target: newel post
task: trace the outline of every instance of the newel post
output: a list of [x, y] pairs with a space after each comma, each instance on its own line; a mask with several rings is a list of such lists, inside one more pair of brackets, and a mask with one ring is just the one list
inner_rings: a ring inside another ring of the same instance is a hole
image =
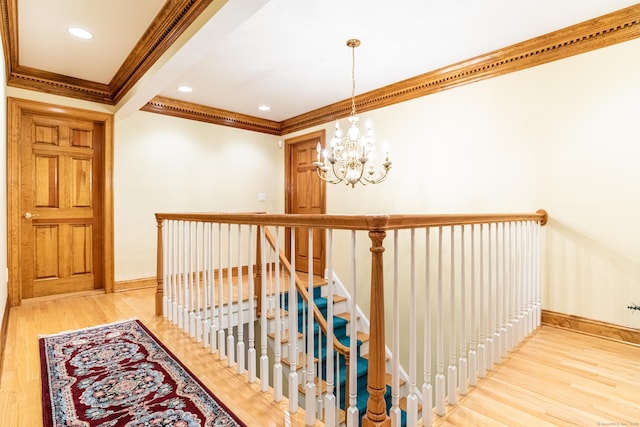
[[156, 315], [163, 315], [163, 222], [160, 218], [156, 217], [157, 225], [157, 285], [155, 297], [155, 309]]
[[385, 249], [382, 243], [387, 234], [383, 231], [370, 231], [369, 236], [372, 242], [370, 250], [372, 254], [371, 263], [371, 288], [370, 311], [370, 336], [368, 382], [368, 390], [370, 394], [367, 404], [366, 414], [362, 420], [362, 427], [391, 426], [391, 421], [386, 412], [386, 404], [384, 396], [386, 390], [385, 345], [384, 298], [383, 253]]

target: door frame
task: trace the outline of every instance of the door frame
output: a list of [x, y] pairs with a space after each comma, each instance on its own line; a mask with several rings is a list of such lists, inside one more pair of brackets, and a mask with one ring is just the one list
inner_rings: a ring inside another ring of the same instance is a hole
[[106, 293], [114, 292], [114, 266], [113, 191], [113, 137], [114, 119], [112, 114], [105, 113], [51, 104], [17, 98], [7, 97], [7, 109], [8, 113], [7, 132], [7, 244], [8, 258], [7, 262], [9, 273], [8, 294], [9, 306], [19, 306], [22, 301], [22, 276], [19, 257], [21, 244], [20, 229], [22, 219], [20, 209], [20, 163], [19, 159], [20, 147], [21, 117], [24, 112], [61, 118], [73, 118], [101, 123], [104, 134], [102, 135], [103, 151], [101, 168], [102, 176], [102, 244], [103, 262], [100, 267], [103, 283], [103, 288]]
[[[294, 184], [294, 180], [292, 179], [291, 158], [293, 152], [292, 147], [298, 143], [305, 142], [314, 139], [318, 140], [323, 148], [325, 146], [326, 135], [326, 131], [322, 129], [317, 131], [287, 139], [285, 139], [284, 161], [285, 165], [285, 214], [291, 213], [292, 209], [292, 192], [295, 191]], [[285, 254], [290, 260], [292, 256], [290, 244], [290, 229], [286, 231], [285, 246]], [[326, 182], [321, 180], [321, 184], [324, 188], [322, 192], [321, 209], [322, 214], [326, 214]], [[326, 262], [325, 257], [326, 251], [323, 249], [322, 260], [322, 269], [326, 268]]]

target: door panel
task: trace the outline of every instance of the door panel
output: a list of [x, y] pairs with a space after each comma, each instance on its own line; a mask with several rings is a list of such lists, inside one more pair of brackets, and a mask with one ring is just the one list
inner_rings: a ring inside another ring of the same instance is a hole
[[102, 250], [96, 243], [101, 241], [99, 233], [102, 216], [100, 206], [94, 206], [93, 201], [100, 198], [100, 190], [96, 184], [100, 182], [95, 176], [101, 172], [96, 166], [101, 164], [100, 151], [95, 145], [101, 141], [95, 137], [94, 123], [90, 121], [52, 117], [28, 113], [24, 113], [21, 119], [22, 126], [20, 140], [20, 211], [24, 213], [20, 228], [21, 244], [20, 252], [22, 285], [22, 298], [29, 298], [102, 288], [94, 271], [94, 266], [100, 263]]
[[[298, 137], [287, 141], [288, 158], [287, 165], [287, 186], [289, 190], [287, 196], [287, 213], [306, 214], [320, 214], [325, 213], [325, 184], [317, 175], [312, 163], [315, 159], [317, 153], [316, 148], [318, 142], [324, 143], [324, 131]], [[297, 271], [307, 272], [309, 260], [308, 246], [309, 242], [307, 228], [296, 228], [295, 261]], [[314, 229], [313, 236], [313, 274], [323, 275], [325, 266], [325, 229]], [[290, 242], [287, 238], [287, 247]]]

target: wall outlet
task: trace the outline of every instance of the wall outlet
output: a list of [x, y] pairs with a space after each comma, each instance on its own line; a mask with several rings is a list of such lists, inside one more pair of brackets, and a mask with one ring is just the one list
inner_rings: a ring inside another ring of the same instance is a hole
[[260, 192], [258, 194], [258, 201], [263, 202], [267, 201], [266, 200], [266, 193]]

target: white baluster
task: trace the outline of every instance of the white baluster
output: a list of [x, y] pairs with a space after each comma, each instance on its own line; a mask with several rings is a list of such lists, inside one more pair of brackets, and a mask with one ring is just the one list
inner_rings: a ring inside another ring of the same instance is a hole
[[[328, 302], [327, 313], [328, 332], [327, 341], [327, 352], [326, 373], [327, 390], [325, 394], [324, 402], [325, 414], [324, 418], [326, 427], [334, 427], [336, 424], [336, 407], [337, 403], [334, 393], [334, 385], [335, 381], [334, 372], [334, 351], [333, 334], [334, 326], [333, 317], [334, 311], [333, 302], [334, 290], [333, 267], [332, 238], [333, 236], [332, 229], [328, 229], [326, 234], [327, 272], [327, 298]], [[351, 319], [351, 322], [355, 322], [355, 319]]]
[[478, 329], [476, 311], [476, 307], [477, 303], [476, 298], [476, 276], [475, 267], [476, 263], [475, 252], [475, 224], [472, 224], [470, 232], [471, 234], [471, 255], [471, 264], [470, 268], [471, 282], [470, 320], [471, 332], [470, 330], [471, 337], [468, 362], [469, 362], [468, 371], [469, 369], [469, 382], [470, 386], [477, 386], [477, 368], [478, 364], [477, 359], [477, 343]]
[[461, 242], [460, 259], [461, 268], [460, 287], [461, 291], [460, 302], [460, 320], [461, 324], [460, 331], [460, 340], [459, 359], [458, 363], [459, 367], [458, 378], [458, 387], [460, 395], [466, 395], [468, 384], [467, 348], [467, 319], [466, 315], [467, 311], [466, 297], [466, 277], [465, 273], [466, 269], [465, 254], [466, 249], [465, 232], [465, 226], [463, 225], [460, 230], [461, 234], [460, 238]]
[[[238, 290], [237, 303], [237, 314], [238, 318], [237, 325], [238, 337], [236, 346], [237, 360], [237, 370], [238, 374], [243, 374], [245, 371], [245, 355], [244, 330], [244, 300], [243, 289], [244, 283], [241, 258], [242, 260], [242, 226], [238, 223], [238, 235], [237, 240], [238, 244], [237, 261], [238, 259], [237, 272], [238, 282], [237, 286]], [[252, 244], [249, 240], [248, 245]]]
[[217, 265], [218, 267], [218, 309], [217, 342], [218, 346], [217, 350], [218, 354], [218, 360], [222, 360], [226, 359], [226, 339], [224, 327], [224, 297], [223, 295], [224, 285], [222, 255], [222, 224], [218, 222], [218, 243], [217, 247], [218, 261]]
[[196, 325], [195, 291], [195, 273], [196, 275], [194, 264], [194, 249], [197, 245], [193, 234], [194, 222], [189, 220], [188, 237], [188, 253], [187, 257], [188, 261], [188, 277], [189, 299], [188, 303], [189, 313], [189, 319], [188, 332], [191, 337], [195, 339]]
[[[357, 407], [357, 356], [357, 348], [354, 336], [357, 333], [353, 327], [351, 330], [350, 349], [350, 365], [348, 374], [349, 388], [349, 405], [346, 416], [347, 422], [347, 427], [355, 427], [359, 425], [359, 411]], [[352, 251], [351, 255], [352, 283], [352, 299], [350, 309], [352, 318], [356, 319], [357, 295], [356, 253], [356, 234], [354, 230], [351, 233], [351, 243]]]
[[233, 331], [233, 292], [232, 243], [231, 223], [227, 227], [227, 314], [227, 341], [226, 345], [227, 355], [227, 366], [231, 367], [235, 365], [235, 337]]
[[477, 350], [477, 373], [478, 377], [483, 378], [486, 374], [485, 333], [486, 329], [485, 328], [486, 320], [484, 301], [485, 297], [484, 282], [484, 237], [483, 224], [480, 224], [479, 231], [480, 238], [479, 245], [479, 327], [479, 336]]
[[436, 412], [439, 416], [443, 416], [445, 412], [445, 386], [444, 363], [443, 333], [444, 324], [443, 315], [444, 309], [443, 305], [442, 258], [442, 227], [439, 227], [438, 242], [438, 267], [437, 300], [437, 310], [436, 341], [436, 365], [437, 371], [435, 381], [435, 388]]
[[[416, 265], [415, 258], [416, 254], [415, 243], [415, 229], [412, 227], [411, 232], [410, 285], [410, 322], [409, 329], [410, 345], [409, 352], [409, 365], [410, 369], [409, 376], [409, 393], [407, 397], [407, 425], [417, 425], [419, 400], [417, 393], [416, 382], [416, 356], [417, 350], [416, 345], [417, 341], [416, 320], [417, 311], [416, 284]], [[394, 359], [398, 361], [394, 373], [394, 386], [397, 385], [399, 396], [399, 379], [400, 375], [399, 371], [400, 365], [400, 349], [398, 344], [397, 352], [394, 349]], [[400, 426], [400, 411], [398, 410], [397, 426]], [[396, 328], [399, 336], [399, 323]], [[399, 306], [395, 309], [400, 312]]]
[[487, 240], [488, 244], [487, 259], [487, 293], [488, 291], [487, 300], [487, 306], [486, 319], [487, 319], [485, 356], [486, 370], [492, 370], [494, 363], [494, 352], [493, 327], [494, 323], [493, 321], [495, 313], [493, 307], [493, 303], [495, 296], [493, 279], [492, 274], [492, 246], [491, 242], [492, 224], [488, 224]]
[[267, 305], [268, 301], [267, 296], [267, 272], [266, 227], [264, 226], [260, 228], [260, 244], [262, 249], [261, 254], [261, 270], [262, 274], [261, 281], [261, 315], [260, 317], [261, 333], [260, 341], [261, 343], [260, 372], [261, 386], [261, 392], [267, 392], [269, 385], [269, 364], [267, 350]]
[[172, 306], [172, 320], [174, 325], [178, 326], [179, 318], [182, 316], [179, 312], [179, 301], [180, 297], [179, 288], [179, 281], [180, 277], [179, 268], [180, 255], [179, 232], [179, 221], [174, 220], [172, 223], [173, 232], [172, 251], [173, 274], [172, 275], [173, 286], [172, 299], [173, 297]]
[[424, 373], [422, 392], [423, 399], [422, 406], [422, 422], [424, 427], [432, 425], [433, 395], [433, 388], [431, 382], [431, 367], [432, 361], [431, 354], [432, 350], [431, 342], [432, 338], [431, 329], [431, 308], [430, 251], [430, 227], [425, 228], [425, 278], [424, 309], [423, 354], [424, 359], [423, 363]]
[[[298, 391], [299, 377], [297, 372], [298, 356], [298, 302], [297, 291], [295, 282], [296, 270], [296, 256], [291, 256], [291, 271], [289, 283], [289, 305], [288, 309], [289, 329], [289, 346], [288, 355], [290, 363], [289, 384], [289, 391], [288, 395], [289, 401], [289, 412], [296, 413], [298, 406]], [[290, 248], [296, 248], [296, 229], [292, 228], [290, 232]], [[328, 250], [329, 261], [331, 258], [331, 247], [329, 243]]]
[[275, 283], [275, 295], [274, 299], [275, 307], [275, 333], [274, 354], [273, 377], [273, 381], [274, 401], [279, 402], [281, 401], [283, 396], [282, 383], [282, 366], [281, 362], [282, 346], [282, 342], [280, 307], [280, 261], [279, 257], [280, 249], [280, 240], [279, 233], [280, 227], [276, 226], [275, 229]]
[[215, 262], [217, 253], [216, 246], [216, 240], [214, 230], [214, 224], [210, 223], [210, 240], [209, 244], [210, 248], [209, 262], [210, 278], [210, 306], [209, 310], [210, 312], [209, 316], [210, 320], [210, 349], [211, 353], [217, 352], [218, 347], [217, 343], [218, 327], [216, 312], [216, 262]]
[[[392, 404], [389, 414], [392, 427], [399, 427], [401, 424], [401, 411], [399, 407], [399, 384], [400, 346], [399, 342], [400, 334], [400, 316], [399, 297], [398, 268], [398, 230], [394, 230], [393, 237], [393, 298], [392, 302], [393, 318], [392, 327], [393, 331], [392, 346]], [[409, 335], [409, 342], [414, 343], [414, 338], [410, 330]], [[413, 299], [409, 303], [411, 311]], [[412, 243], [412, 253], [414, 252], [413, 241]], [[406, 413], [409, 417], [409, 412]]]
[[183, 220], [183, 251], [182, 280], [182, 284], [184, 295], [182, 303], [183, 316], [182, 327], [184, 332], [188, 334], [189, 324], [189, 311], [188, 304], [190, 296], [189, 291], [189, 270], [188, 266], [189, 260], [188, 256], [189, 254], [188, 248], [189, 238], [187, 231], [187, 222]]
[[255, 284], [253, 270], [254, 263], [253, 254], [253, 249], [255, 242], [255, 230], [253, 225], [249, 225], [248, 264], [248, 299], [249, 305], [248, 338], [249, 342], [247, 354], [248, 366], [248, 373], [249, 383], [254, 383], [257, 377], [256, 368], [255, 332]]
[[306, 416], [305, 420], [307, 426], [311, 426], [315, 424], [316, 416], [315, 399], [316, 387], [314, 381], [314, 336], [313, 297], [313, 228], [309, 227], [308, 232], [308, 257], [307, 276], [309, 305], [307, 311], [307, 365], [305, 391], [305, 412]]
[[[195, 243], [194, 241], [195, 251], [195, 275], [194, 280], [196, 288], [196, 325], [195, 330], [196, 342], [201, 343], [203, 340], [202, 336], [203, 330], [202, 315], [201, 311], [202, 307], [201, 289], [203, 276], [202, 276], [203, 272], [200, 267], [201, 267], [200, 262], [203, 255], [203, 248], [200, 244], [199, 229], [199, 222], [195, 222]], [[201, 243], [204, 243], [203, 238]]]
[[500, 357], [502, 353], [501, 345], [502, 339], [500, 335], [500, 328], [501, 316], [500, 316], [502, 304], [502, 295], [500, 287], [499, 262], [500, 259], [499, 254], [499, 246], [498, 241], [499, 228], [498, 223], [496, 223], [494, 236], [495, 240], [495, 269], [494, 273], [495, 278], [494, 285], [496, 306], [495, 304], [494, 315], [493, 338], [494, 342], [493, 355], [493, 360], [494, 364], [498, 364], [500, 361]]
[[455, 227], [451, 225], [450, 230], [450, 281], [449, 285], [450, 289], [450, 302], [449, 313], [450, 315], [448, 328], [449, 332], [449, 352], [448, 379], [448, 403], [451, 405], [457, 405], [457, 381], [456, 352], [456, 311], [455, 300], [456, 296], [455, 289]]
[[211, 311], [212, 305], [212, 288], [211, 277], [212, 271], [211, 266], [212, 262], [211, 239], [211, 222], [207, 222], [203, 224], [203, 272], [204, 286], [203, 290], [204, 304], [203, 310], [204, 314], [203, 331], [203, 343], [205, 348], [211, 349], [211, 325], [212, 315]]
[[507, 333], [508, 313], [508, 301], [509, 297], [508, 280], [507, 269], [508, 261], [507, 257], [506, 234], [506, 223], [502, 222], [502, 291], [501, 332], [500, 330], [501, 338], [501, 356], [506, 357], [509, 351], [508, 337]]

